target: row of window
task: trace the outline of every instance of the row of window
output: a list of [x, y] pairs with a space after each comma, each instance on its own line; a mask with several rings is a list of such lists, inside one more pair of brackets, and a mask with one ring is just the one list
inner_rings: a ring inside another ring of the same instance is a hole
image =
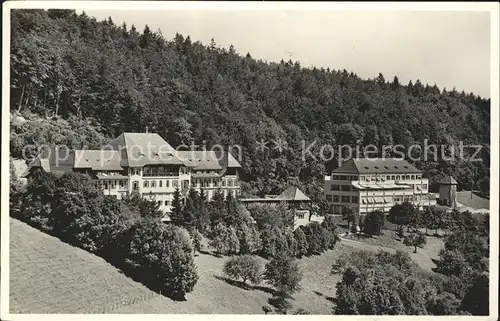
[[359, 197], [357, 196], [346, 196], [332, 195], [328, 194], [326, 195], [326, 199], [328, 202], [341, 203], [356, 203], [356, 205], [359, 201]]
[[214, 187], [226, 187], [227, 184], [227, 187], [238, 186], [238, 180], [236, 179], [194, 179], [192, 183], [196, 186], [204, 187], [210, 187], [212, 183]]
[[[348, 203], [359, 204], [359, 196], [345, 196], [326, 194], [326, 202], [341, 203]], [[363, 204], [370, 204], [378, 201], [377, 200], [373, 201], [372, 199], [381, 199], [380, 203], [389, 203], [390, 199], [389, 197], [376, 196], [374, 197], [362, 197]], [[407, 201], [410, 202], [417, 200], [416, 196], [412, 195], [404, 195], [402, 196], [394, 196], [393, 201], [398, 203]]]
[[[353, 186], [349, 185], [343, 185], [334, 184], [330, 185], [330, 191], [357, 191], [357, 188]], [[428, 186], [427, 184], [417, 184], [413, 186], [415, 187], [419, 190], [424, 189], [422, 190], [427, 190]]]
[[350, 181], [354, 181], [358, 180], [358, 176], [357, 175], [353, 176], [341, 175], [332, 175], [332, 180]]
[[[184, 167], [182, 167], [179, 169], [175, 167], [169, 166], [165, 167], [161, 167], [155, 168], [144, 167], [143, 170], [143, 175], [146, 176], [177, 176], [180, 174], [188, 174], [188, 168]], [[133, 175], [140, 175], [141, 173], [141, 168], [131, 168], [129, 172]]]
[[[171, 186], [175, 188], [178, 187], [178, 180], [150, 180], [152, 181], [145, 180], [143, 183], [143, 187], [145, 188], [149, 188], [149, 187], [153, 188], [160, 187], [160, 188], [164, 186], [168, 188], [169, 187]], [[169, 182], [172, 181], [172, 183]], [[164, 181], [165, 183], [165, 184], [163, 183]]]
[[333, 191], [354, 191], [358, 190], [353, 186], [349, 185], [341, 185], [333, 184], [331, 185], [330, 186], [330, 190]]
[[422, 175], [420, 174], [416, 174], [396, 175], [385, 175], [381, 174], [383, 175], [373, 175], [360, 176], [360, 180], [363, 181], [381, 181], [390, 180], [394, 181], [403, 180], [413, 180], [418, 179], [416, 180], [422, 179]]
[[[159, 206], [168, 206], [170, 205], [170, 201], [162, 201], [161, 200], [157, 201], [157, 203]], [[230, 193], [234, 196], [232, 197], [237, 197], [239, 194], [239, 190], [234, 190], [232, 191], [227, 191], [227, 193]], [[210, 199], [212, 196], [212, 191], [207, 191], [207, 199]]]
[[103, 180], [97, 182], [97, 186], [102, 187], [106, 190], [112, 190], [120, 188], [120, 189], [124, 189], [127, 185], [127, 181], [125, 180]]
[[367, 181], [378, 180], [382, 181], [389, 180], [407, 180], [422, 179], [422, 175], [420, 174], [397, 175], [390, 175], [378, 174], [376, 175], [363, 175], [359, 176], [339, 175], [332, 175], [331, 179], [333, 180], [348, 181], [357, 181], [358, 179], [362, 181]]

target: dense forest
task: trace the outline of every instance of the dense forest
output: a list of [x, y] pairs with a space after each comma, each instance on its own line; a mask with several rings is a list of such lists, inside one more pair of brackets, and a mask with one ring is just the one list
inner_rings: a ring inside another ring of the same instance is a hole
[[[105, 141], [125, 131], [145, 132], [146, 128], [161, 135], [172, 145], [206, 142], [207, 149], [214, 144], [239, 145], [243, 146], [242, 174], [246, 194], [260, 195], [281, 192], [288, 184], [299, 184], [313, 199], [321, 195], [324, 175], [338, 166], [338, 154], [329, 161], [309, 156], [302, 158], [303, 140], [306, 146], [316, 141], [311, 153], [318, 155], [322, 144], [356, 146], [425, 143], [459, 147], [459, 143], [483, 145], [480, 155], [484, 162], [470, 162], [462, 160], [417, 162], [416, 166], [426, 171], [435, 190], [437, 181], [445, 174], [454, 175], [463, 190], [477, 187], [479, 180], [489, 177], [490, 115], [490, 99], [452, 89], [443, 89], [414, 80], [402, 85], [396, 77], [386, 80], [382, 74], [373, 79], [363, 79], [349, 71], [302, 67], [298, 61], [267, 62], [237, 53], [235, 47], [219, 48], [214, 40], [207, 45], [178, 34], [171, 40], [165, 39], [159, 30], [154, 32], [147, 25], [141, 33], [132, 25], [115, 25], [111, 18], [100, 22], [84, 13], [78, 14], [73, 10], [11, 10], [11, 58], [10, 111], [24, 116], [31, 121], [20, 125], [11, 125], [11, 153], [13, 157], [21, 157], [20, 146], [33, 142], [85, 144], [86, 139]], [[266, 153], [258, 151], [256, 141], [287, 141], [285, 150], [269, 148]]]

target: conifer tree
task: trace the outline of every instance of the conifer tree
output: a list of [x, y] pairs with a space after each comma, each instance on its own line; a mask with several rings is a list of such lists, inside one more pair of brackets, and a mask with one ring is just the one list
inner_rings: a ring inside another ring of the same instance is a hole
[[182, 215], [183, 213], [183, 208], [180, 193], [179, 188], [176, 188], [174, 191], [170, 216], [172, 223], [176, 225], [181, 226], [183, 221]]

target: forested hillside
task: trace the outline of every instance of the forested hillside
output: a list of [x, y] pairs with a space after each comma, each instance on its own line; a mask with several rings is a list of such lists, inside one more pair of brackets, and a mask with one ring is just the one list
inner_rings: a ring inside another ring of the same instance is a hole
[[[172, 40], [164, 39], [160, 31], [154, 32], [147, 27], [141, 32], [128, 25], [116, 26], [111, 19], [99, 22], [83, 13], [79, 15], [70, 10], [11, 10], [11, 111], [48, 118], [43, 121], [33, 121], [11, 128], [15, 140], [11, 140], [12, 156], [19, 157], [20, 146], [36, 137], [37, 141], [53, 142], [53, 137], [59, 136], [58, 144], [70, 135], [58, 133], [56, 128], [71, 128], [78, 135], [114, 137], [125, 131], [145, 131], [146, 127], [162, 136], [173, 145], [206, 142], [208, 148], [213, 144], [238, 144], [243, 146], [243, 177], [247, 193], [262, 195], [279, 192], [288, 184], [300, 184], [306, 193], [315, 198], [321, 194], [323, 175], [338, 166], [337, 154], [329, 163], [319, 159], [319, 150], [322, 144], [355, 146], [369, 144], [379, 145], [423, 143], [454, 145], [458, 147], [459, 142], [484, 145], [482, 152], [483, 162], [470, 163], [465, 161], [417, 163], [418, 168], [425, 169], [433, 182], [446, 173], [453, 175], [463, 188], [469, 189], [472, 183], [489, 175], [490, 100], [453, 90], [443, 90], [416, 80], [402, 85], [397, 78], [385, 80], [381, 73], [376, 79], [362, 79], [351, 71], [304, 67], [294, 61], [269, 62], [253, 59], [250, 54], [240, 55], [235, 48], [219, 48], [214, 41], [206, 45], [179, 34]], [[306, 146], [316, 140], [312, 153], [318, 156], [302, 159], [303, 139]], [[270, 142], [268, 153], [260, 153], [255, 143], [262, 140]], [[273, 149], [272, 141], [287, 141], [287, 149]], [[50, 130], [25, 128], [31, 125], [54, 127]], [[81, 136], [77, 141], [86, 141]]]

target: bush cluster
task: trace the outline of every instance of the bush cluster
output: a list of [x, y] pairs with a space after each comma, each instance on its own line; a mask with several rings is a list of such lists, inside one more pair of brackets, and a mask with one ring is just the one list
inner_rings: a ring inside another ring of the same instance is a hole
[[26, 191], [18, 195], [20, 207], [11, 211], [12, 215], [74, 246], [79, 247], [102, 257], [151, 288], [172, 297], [183, 298], [185, 294], [193, 290], [198, 278], [193, 256], [193, 246], [189, 233], [183, 228], [166, 225], [160, 221], [158, 212], [152, 201], [134, 195], [122, 202], [111, 196], [105, 196], [88, 176], [74, 173], [67, 173], [59, 177], [42, 171], [34, 173], [26, 187]]

